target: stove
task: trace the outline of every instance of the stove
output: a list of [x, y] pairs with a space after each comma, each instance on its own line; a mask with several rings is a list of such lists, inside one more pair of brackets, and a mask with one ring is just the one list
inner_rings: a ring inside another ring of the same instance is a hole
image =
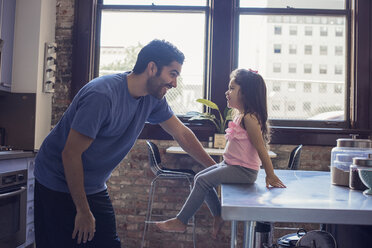
[[13, 150], [11, 146], [0, 145], [0, 151], [12, 151]]

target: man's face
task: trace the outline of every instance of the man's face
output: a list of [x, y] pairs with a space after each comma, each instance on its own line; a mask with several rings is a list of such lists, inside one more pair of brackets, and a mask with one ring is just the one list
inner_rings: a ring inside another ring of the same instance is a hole
[[159, 99], [162, 99], [165, 95], [168, 90], [174, 87], [177, 87], [177, 77], [180, 75], [181, 71], [182, 65], [175, 61], [170, 64], [171, 65], [165, 66], [163, 67], [159, 76], [153, 76], [148, 79], [147, 84], [147, 90], [149, 94]]

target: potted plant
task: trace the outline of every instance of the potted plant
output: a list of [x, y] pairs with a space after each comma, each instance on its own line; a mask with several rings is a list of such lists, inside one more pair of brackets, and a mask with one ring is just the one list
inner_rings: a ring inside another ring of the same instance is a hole
[[214, 147], [217, 148], [224, 148], [226, 144], [226, 141], [224, 136], [227, 122], [233, 119], [231, 114], [232, 110], [226, 107], [223, 116], [217, 105], [213, 102], [209, 100], [205, 99], [197, 99], [196, 101], [203, 104], [212, 109], [217, 110], [219, 114], [219, 118], [214, 115], [214, 114], [206, 112], [207, 113], [201, 113], [197, 112], [197, 115], [191, 118], [190, 117], [190, 121], [195, 120], [208, 120], [212, 122], [216, 127], [217, 133], [215, 133], [214, 138]]

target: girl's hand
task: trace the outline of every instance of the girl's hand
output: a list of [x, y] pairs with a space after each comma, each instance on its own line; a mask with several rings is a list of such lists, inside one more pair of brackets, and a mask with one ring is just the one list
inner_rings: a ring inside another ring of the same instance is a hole
[[270, 185], [274, 187], [282, 188], [286, 188], [286, 187], [282, 181], [274, 174], [270, 175], [267, 175], [266, 178], [266, 186], [268, 189]]

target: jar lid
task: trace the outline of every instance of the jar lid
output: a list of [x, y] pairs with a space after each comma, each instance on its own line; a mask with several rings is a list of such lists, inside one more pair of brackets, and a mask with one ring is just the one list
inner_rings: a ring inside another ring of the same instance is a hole
[[372, 141], [368, 139], [351, 139], [343, 138], [341, 139], [337, 139], [337, 147], [347, 147], [364, 148], [372, 148]]
[[371, 166], [372, 168], [372, 153], [371, 155], [370, 153], [368, 158], [358, 157], [353, 158], [353, 164], [359, 166], [365, 167], [368, 166], [368, 167]]

